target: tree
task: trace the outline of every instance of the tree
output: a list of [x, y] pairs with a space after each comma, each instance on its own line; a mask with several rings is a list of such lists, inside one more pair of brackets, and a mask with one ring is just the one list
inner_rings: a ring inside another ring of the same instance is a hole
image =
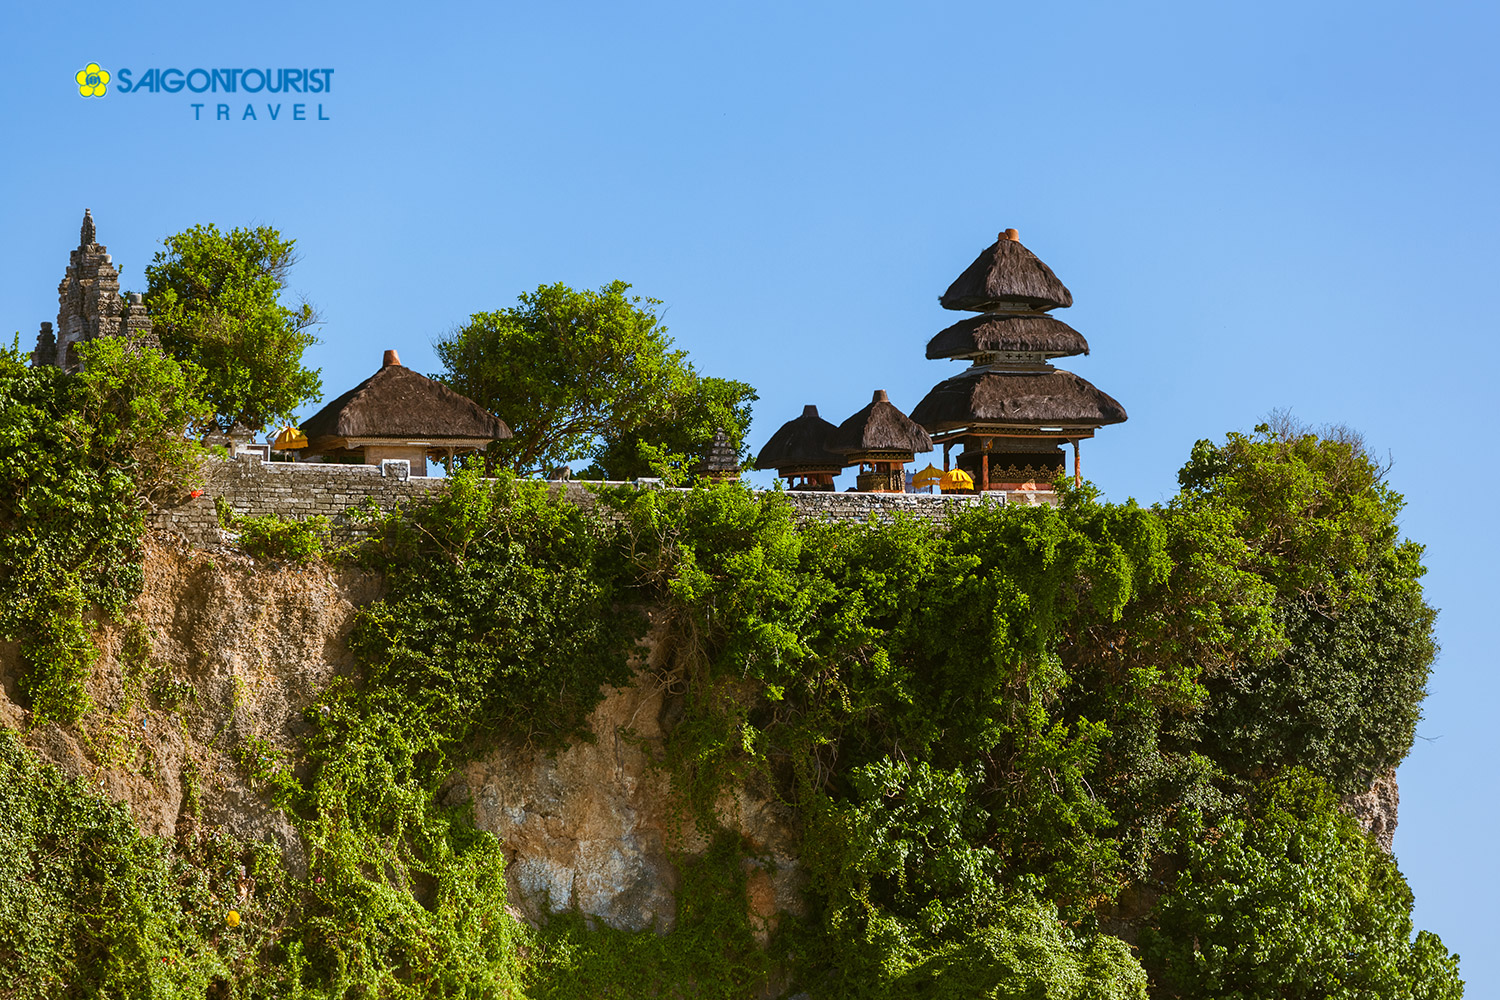
[[659, 301], [626, 295], [631, 285], [616, 280], [595, 291], [576, 291], [559, 282], [519, 296], [517, 307], [471, 315], [469, 322], [434, 343], [446, 371], [437, 378], [504, 418], [515, 436], [490, 446], [485, 464], [524, 474], [545, 473], [562, 464], [594, 458], [596, 472], [620, 479], [649, 473], [653, 456], [702, 453], [720, 425], [738, 447], [748, 428], [753, 390], [743, 383], [699, 376], [682, 350], [675, 350], [655, 310]]
[[1210, 825], [1196, 811], [1184, 815], [1176, 830], [1181, 866], [1141, 936], [1142, 956], [1161, 997], [1204, 997], [1276, 1000], [1303, 998], [1335, 1000], [1375, 997], [1456, 1000], [1463, 995], [1456, 956], [1449, 954], [1439, 939], [1425, 930], [1412, 939], [1412, 893], [1393, 860], [1340, 811], [1329, 787], [1305, 771], [1295, 770], [1262, 788], [1255, 806]]
[[292, 415], [299, 406], [322, 395], [319, 372], [302, 366], [303, 351], [317, 340], [308, 330], [318, 319], [306, 301], [291, 309], [280, 302], [288, 272], [296, 260], [294, 240], [286, 239], [273, 227], [237, 228], [223, 234], [213, 224], [197, 226], [167, 238], [146, 270], [148, 285], [145, 299], [163, 348], [177, 360], [193, 362], [204, 370], [203, 396], [224, 428], [239, 420], [255, 430]]
[[1320, 436], [1281, 417], [1278, 426], [1261, 425], [1254, 436], [1231, 434], [1222, 445], [1200, 440], [1179, 477], [1184, 489], [1168, 516], [1176, 523], [1211, 511], [1244, 543], [1238, 567], [1255, 574], [1272, 587], [1270, 612], [1285, 638], [1282, 655], [1206, 671], [1207, 706], [1201, 723], [1220, 749], [1216, 759], [1238, 774], [1253, 775], [1301, 764], [1329, 780], [1342, 794], [1367, 789], [1372, 777], [1398, 764], [1411, 746], [1436, 646], [1431, 635], [1436, 613], [1422, 598], [1422, 546], [1399, 538], [1397, 517], [1405, 502], [1384, 480], [1384, 469], [1367, 455], [1356, 435], [1336, 427]]
[[586, 478], [628, 480], [669, 471], [687, 477], [720, 428], [724, 430], [736, 452], [745, 454], [744, 438], [751, 421], [751, 404], [758, 398], [752, 387], [743, 382], [713, 377], [695, 377], [683, 391], [667, 401], [659, 416], [640, 427], [606, 436], [594, 454], [593, 463], [584, 474]]

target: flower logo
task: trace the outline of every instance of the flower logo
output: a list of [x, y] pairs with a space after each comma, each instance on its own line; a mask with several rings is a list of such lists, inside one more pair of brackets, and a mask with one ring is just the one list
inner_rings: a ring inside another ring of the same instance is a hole
[[109, 72], [103, 69], [96, 63], [90, 63], [75, 75], [75, 80], [79, 87], [79, 94], [84, 97], [101, 97], [105, 95], [110, 78]]

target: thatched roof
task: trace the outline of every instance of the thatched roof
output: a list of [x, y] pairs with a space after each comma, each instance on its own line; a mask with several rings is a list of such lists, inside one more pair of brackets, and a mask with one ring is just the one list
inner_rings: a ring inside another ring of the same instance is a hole
[[757, 467], [761, 469], [821, 468], [842, 469], [846, 464], [844, 456], [825, 447], [827, 441], [837, 430], [834, 424], [819, 417], [816, 405], [805, 405], [802, 415], [782, 425], [763, 446], [757, 458]]
[[932, 432], [977, 423], [994, 423], [1024, 425], [1082, 424], [1096, 427], [1123, 422], [1128, 416], [1119, 402], [1076, 375], [1059, 369], [1045, 372], [1007, 372], [981, 368], [970, 370], [935, 386], [913, 411], [912, 418]]
[[1047, 265], [1019, 243], [1015, 230], [1006, 230], [994, 244], [985, 249], [939, 299], [945, 309], [983, 311], [1010, 308], [1042, 310], [1072, 306], [1072, 295]]
[[1084, 337], [1064, 322], [1045, 314], [1017, 315], [987, 314], [963, 320], [941, 331], [928, 342], [926, 352], [927, 359], [961, 358], [983, 353], [1002, 352], [1036, 352], [1055, 357], [1089, 354], [1089, 346]]
[[911, 453], [931, 451], [933, 446], [928, 432], [890, 403], [885, 390], [876, 390], [871, 403], [844, 421], [828, 439], [825, 446], [831, 451], [847, 454], [880, 451]]
[[437, 442], [447, 439], [471, 439], [500, 440], [512, 437], [504, 422], [463, 395], [400, 364], [393, 351], [387, 351], [387, 362], [378, 372], [329, 403], [299, 426], [308, 438], [417, 438]]

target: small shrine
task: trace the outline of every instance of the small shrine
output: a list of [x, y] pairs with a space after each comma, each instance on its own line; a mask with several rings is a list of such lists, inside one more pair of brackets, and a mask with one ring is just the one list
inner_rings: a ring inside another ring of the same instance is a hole
[[782, 425], [765, 444], [757, 458], [757, 467], [763, 469], [774, 468], [780, 478], [786, 481], [790, 490], [830, 492], [834, 490], [834, 479], [848, 463], [842, 454], [828, 449], [827, 442], [838, 431], [835, 425], [819, 416], [816, 405], [807, 404], [800, 416]]
[[694, 474], [718, 483], [738, 479], [740, 475], [739, 454], [726, 432], [721, 427], [716, 429], [715, 436], [702, 457], [695, 465], [693, 469]]
[[1007, 229], [958, 277], [940, 299], [943, 308], [980, 313], [940, 331], [926, 346], [928, 359], [969, 360], [970, 368], [934, 387], [910, 414], [943, 450], [945, 471], [951, 468], [951, 450], [958, 445], [957, 467], [973, 478], [977, 491], [1049, 491], [1066, 466], [1063, 444], [1072, 444], [1074, 482], [1081, 482], [1080, 440], [1093, 437], [1099, 427], [1127, 420], [1125, 410], [1117, 401], [1074, 373], [1052, 367], [1052, 359], [1089, 353], [1086, 338], [1049, 312], [1072, 305], [1072, 295], [1050, 268], [1021, 244], [1016, 229]]
[[396, 351], [386, 350], [381, 369], [301, 423], [300, 429], [308, 441], [303, 454], [322, 457], [325, 461], [378, 465], [387, 460], [408, 460], [413, 475], [425, 475], [428, 459], [445, 462], [450, 468], [456, 455], [483, 450], [493, 441], [511, 438], [511, 432], [503, 421], [473, 401], [438, 382], [402, 366]]
[[933, 442], [927, 431], [890, 402], [886, 390], [875, 390], [871, 403], [841, 423], [825, 444], [828, 450], [843, 455], [846, 464], [857, 464], [861, 467], [856, 479], [856, 491], [906, 493], [905, 465], [915, 460], [915, 454], [933, 451]]

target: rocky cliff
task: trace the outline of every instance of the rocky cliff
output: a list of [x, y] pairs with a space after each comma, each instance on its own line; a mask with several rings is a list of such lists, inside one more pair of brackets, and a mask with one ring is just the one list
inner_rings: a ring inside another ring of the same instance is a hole
[[[245, 839], [273, 842], [296, 872], [305, 864], [305, 849], [291, 823], [247, 777], [245, 747], [295, 759], [304, 712], [335, 677], [354, 668], [347, 641], [356, 608], [382, 593], [379, 575], [321, 565], [299, 568], [263, 563], [230, 552], [191, 549], [169, 534], [147, 544], [146, 585], [130, 618], [146, 630], [148, 654], [132, 660], [127, 626], [107, 625], [100, 630], [101, 664], [89, 687], [94, 707], [77, 726], [48, 724], [30, 730], [26, 740], [41, 756], [129, 808], [144, 833], [171, 838], [198, 821]], [[632, 686], [610, 691], [589, 718], [593, 739], [552, 754], [525, 748], [494, 746], [451, 775], [442, 794], [447, 803], [471, 802], [475, 824], [497, 836], [506, 850], [511, 904], [530, 919], [573, 908], [614, 928], [670, 930], [675, 921], [676, 868], [671, 856], [691, 857], [705, 848], [673, 795], [666, 773], [652, 764], [662, 746], [665, 692], [643, 669]], [[799, 872], [794, 850], [797, 832], [791, 812], [755, 789], [741, 788], [717, 804], [726, 826], [743, 834], [755, 860], [746, 862], [747, 906], [763, 940], [781, 913], [799, 910]], [[17, 647], [0, 646], [0, 724], [25, 732], [30, 721], [17, 693]], [[642, 668], [655, 647], [648, 638]]]

